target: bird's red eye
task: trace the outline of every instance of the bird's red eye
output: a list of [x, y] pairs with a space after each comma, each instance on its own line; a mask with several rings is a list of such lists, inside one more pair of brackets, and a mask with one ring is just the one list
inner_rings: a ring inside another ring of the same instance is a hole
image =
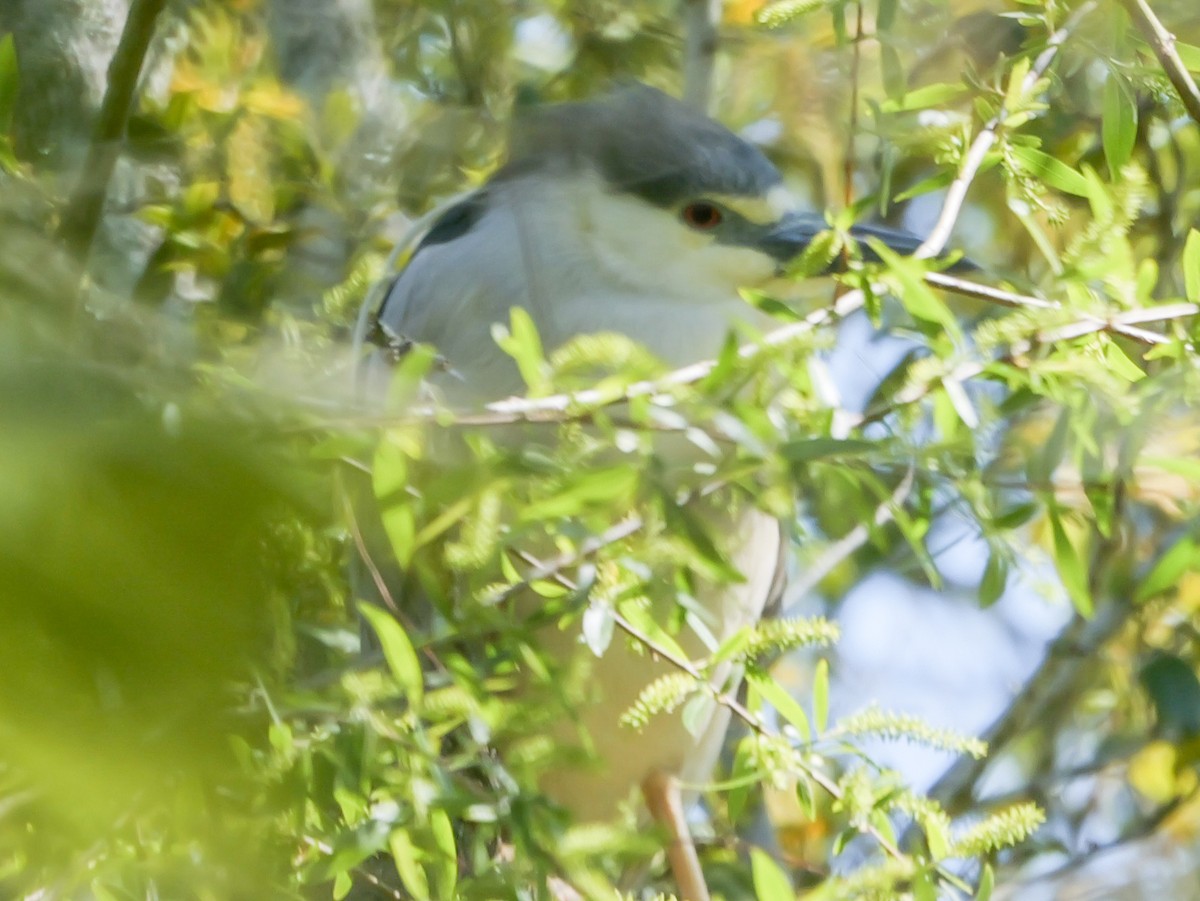
[[682, 217], [685, 223], [696, 230], [710, 230], [719, 225], [723, 217], [722, 211], [716, 206], [710, 203], [703, 202], [691, 203], [682, 210]]

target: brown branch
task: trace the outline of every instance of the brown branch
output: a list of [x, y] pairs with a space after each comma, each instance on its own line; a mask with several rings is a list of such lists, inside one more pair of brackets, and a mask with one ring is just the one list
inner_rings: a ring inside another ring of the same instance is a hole
[[77, 186], [68, 202], [57, 234], [77, 256], [83, 269], [99, 226], [110, 181], [123, 146], [123, 139], [134, 102], [139, 78], [158, 19], [167, 0], [133, 0], [119, 43], [108, 69], [108, 85], [96, 122]]
[[1145, 0], [1121, 0], [1122, 4], [1153, 50], [1164, 72], [1177, 92], [1182, 103], [1189, 115], [1196, 123], [1200, 125], [1200, 90], [1175, 49], [1175, 36], [1166, 29]]

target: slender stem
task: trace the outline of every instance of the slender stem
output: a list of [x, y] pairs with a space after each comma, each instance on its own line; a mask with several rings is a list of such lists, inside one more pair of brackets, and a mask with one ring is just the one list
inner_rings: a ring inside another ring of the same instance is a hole
[[[1080, 334], [1092, 331], [1103, 331], [1124, 337], [1147, 346], [1152, 346], [1170, 343], [1172, 339], [1165, 335], [1136, 327], [1136, 323], [1157, 322], [1186, 318], [1200, 314], [1200, 304], [1181, 303], [1121, 312], [1108, 317], [1079, 312], [1079, 327], [1087, 327]], [[1061, 303], [992, 287], [941, 273], [926, 273], [925, 280], [928, 284], [947, 291], [1013, 309], [1067, 310]]]
[[108, 70], [108, 85], [96, 122], [77, 186], [69, 200], [58, 231], [60, 237], [77, 256], [82, 272], [98, 229], [111, 177], [120, 154], [129, 117], [134, 103], [138, 82], [159, 16], [165, 7], [166, 0], [133, 0], [119, 43]]
[[719, 39], [717, 29], [721, 8], [721, 0], [684, 0], [684, 56], [683, 60], [684, 102], [705, 113], [709, 112], [712, 100], [713, 72]]
[[1175, 49], [1175, 36], [1166, 29], [1145, 0], [1121, 0], [1122, 4], [1149, 43], [1165, 73], [1178, 94], [1183, 105], [1192, 119], [1200, 125], [1200, 89]]

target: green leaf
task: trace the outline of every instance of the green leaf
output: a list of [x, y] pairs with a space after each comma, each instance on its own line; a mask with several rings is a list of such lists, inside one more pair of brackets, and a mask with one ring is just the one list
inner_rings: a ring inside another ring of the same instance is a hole
[[410, 893], [419, 901], [432, 901], [428, 878], [423, 868], [418, 861], [418, 857], [421, 853], [413, 841], [409, 832], [404, 829], [397, 829], [389, 836], [389, 846], [398, 875]]
[[1147, 374], [1132, 361], [1116, 343], [1110, 340], [1106, 340], [1104, 350], [1104, 356], [1106, 367], [1111, 373], [1132, 383], [1142, 380]]
[[961, 329], [947, 305], [939, 299], [924, 281], [924, 265], [919, 261], [901, 256], [876, 239], [872, 238], [867, 241], [871, 248], [888, 267], [888, 271], [897, 277], [902, 288], [899, 298], [907, 311], [915, 318], [939, 325], [956, 338], [961, 334]]
[[353, 886], [353, 881], [349, 874], [345, 871], [340, 871], [335, 875], [332, 893], [333, 901], [342, 901], [349, 893]]
[[975, 896], [975, 901], [990, 901], [994, 889], [995, 881], [994, 873], [991, 864], [984, 864], [982, 873], [980, 877], [979, 886]]
[[528, 522], [574, 516], [595, 505], [604, 504], [625, 503], [631, 501], [639, 479], [639, 472], [633, 465], [624, 464], [585, 472], [554, 495], [526, 505], [521, 511], [521, 521]]
[[947, 821], [939, 817], [926, 817], [922, 822], [922, 826], [925, 832], [931, 856], [935, 860], [942, 860], [950, 853], [951, 845], [951, 838], [947, 828]]
[[840, 439], [824, 437], [787, 442], [780, 449], [780, 453], [783, 458], [794, 463], [799, 463], [831, 457], [861, 456], [876, 448], [876, 443], [860, 439]]
[[521, 307], [513, 307], [510, 311], [510, 328], [506, 329], [498, 324], [493, 326], [492, 335], [496, 344], [516, 362], [519, 372], [532, 394], [546, 387], [547, 369], [543, 348], [535, 323], [527, 310]]
[[781, 686], [770, 675], [751, 672], [745, 677], [751, 688], [770, 704], [787, 722], [797, 729], [803, 742], [809, 743], [814, 739], [808, 718], [800, 704]]
[[988, 607], [997, 601], [1002, 594], [1006, 585], [1008, 568], [1005, 559], [1000, 553], [993, 551], [989, 556], [979, 588], [979, 598], [981, 606]]
[[371, 604], [359, 603], [358, 608], [361, 614], [368, 622], [378, 637], [388, 666], [400, 686], [406, 693], [412, 706], [418, 706], [423, 699], [424, 679], [415, 649], [400, 623], [386, 610]]
[[434, 844], [439, 852], [434, 873], [434, 877], [439, 897], [449, 899], [455, 897], [457, 885], [458, 867], [457, 851], [453, 825], [448, 814], [441, 808], [433, 808], [430, 813], [430, 826]]
[[966, 91], [962, 83], [935, 83], [908, 92], [897, 100], [888, 99], [879, 105], [882, 113], [892, 113], [909, 111], [944, 105], [949, 101], [959, 97]]
[[1054, 559], [1061, 580], [1076, 610], [1086, 618], [1090, 618], [1094, 611], [1093, 603], [1088, 583], [1087, 571], [1082, 555], [1072, 543], [1067, 533], [1062, 519], [1056, 510], [1049, 510], [1049, 517], [1053, 538]]
[[1200, 302], [1200, 230], [1191, 229], [1186, 240], [1183, 256], [1183, 263], [1186, 297], [1193, 302]]
[[823, 7], [828, 0], [777, 0], [777, 2], [770, 3], [757, 11], [754, 16], [757, 23], [768, 28], [776, 28], [781, 27], [796, 19]]
[[1024, 82], [1032, 64], [1028, 57], [1022, 56], [1015, 61], [1009, 74], [1003, 106], [1008, 113], [1016, 112], [1023, 103], [1025, 87]]
[[1111, 70], [1105, 82], [1102, 118], [1102, 140], [1104, 152], [1111, 176], [1115, 181], [1119, 176], [1120, 170], [1130, 160], [1136, 139], [1137, 125], [1137, 109], [1135, 100], [1122, 78]]
[[895, 201], [900, 202], [928, 193], [946, 188], [953, 182], [956, 173], [952, 171], [944, 171], [924, 179], [897, 194], [894, 198]]
[[819, 735], [826, 730], [828, 719], [829, 673], [828, 659], [822, 658], [816, 665], [814, 676], [813, 695], [813, 707], [816, 730]]
[[19, 71], [13, 35], [7, 34], [0, 38], [0, 135], [9, 134], [12, 124], [19, 84]]
[[912, 884], [912, 893], [913, 901], [937, 901], [937, 897], [932, 876], [928, 870], [923, 870], [914, 877]]
[[1135, 599], [1140, 602], [1148, 600], [1176, 586], [1180, 578], [1187, 572], [1200, 572], [1200, 546], [1195, 535], [1185, 535], [1173, 544], [1157, 561], [1143, 580], [1136, 592]]
[[1086, 178], [1070, 166], [1050, 155], [1034, 148], [1012, 146], [1009, 151], [1027, 173], [1043, 181], [1048, 185], [1061, 191], [1085, 198], [1089, 196], [1089, 188]]
[[1200, 47], [1176, 41], [1174, 44], [1174, 49], [1187, 69], [1196, 72], [1200, 72]]
[[768, 853], [759, 848], [751, 848], [751, 865], [756, 901], [794, 901], [795, 894], [789, 879]]
[[752, 782], [749, 777], [755, 772], [754, 762], [755, 754], [753, 737], [747, 736], [736, 745], [730, 770], [730, 780], [736, 784], [725, 795], [728, 819], [735, 824], [739, 821], [749, 799]]

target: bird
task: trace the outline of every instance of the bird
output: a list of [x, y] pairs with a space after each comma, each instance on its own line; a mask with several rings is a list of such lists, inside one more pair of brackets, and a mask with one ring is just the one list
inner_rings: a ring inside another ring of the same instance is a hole
[[[432, 345], [442, 363], [430, 378], [447, 404], [470, 407], [524, 392], [525, 386], [515, 361], [496, 344], [494, 328], [508, 324], [513, 307], [527, 312], [548, 352], [585, 333], [622, 333], [673, 368], [716, 357], [732, 331], [745, 325], [764, 333], [779, 323], [743, 298], [740, 289], [763, 285], [775, 278], [828, 227], [823, 216], [802, 210], [778, 169], [760, 149], [698, 110], [652, 87], [632, 82], [588, 100], [543, 105], [521, 115], [514, 124], [507, 161], [479, 187], [440, 212], [386, 292], [374, 319], [374, 339], [395, 357], [416, 344]], [[656, 717], [638, 735], [618, 726], [618, 719], [648, 684], [671, 670], [665, 662], [614, 641], [599, 658], [574, 633], [549, 629], [545, 649], [553, 659], [585, 668], [592, 693], [573, 719], [553, 735], [564, 740], [579, 726], [590, 735], [598, 767], [551, 770], [539, 787], [580, 822], [612, 818], [619, 800], [641, 792], [647, 809], [669, 835], [668, 859], [683, 898], [704, 901], [709, 895], [687, 824], [686, 809], [714, 769], [729, 722], [729, 709], [715, 704], [689, 731], [678, 712]], [[746, 503], [734, 508], [715, 505], [703, 513], [727, 558], [744, 580], [700, 585], [694, 593], [717, 642], [760, 620], [780, 595], [787, 547], [780, 521]], [[921, 242], [910, 233], [871, 224], [851, 228], [855, 238], [874, 237], [899, 253], [912, 253]], [[730, 663], [711, 674], [717, 688], [735, 691], [741, 674]], [[699, 634], [678, 635], [680, 646], [695, 656], [712, 651]], [[673, 598], [655, 599], [656, 613], [669, 614]]]

